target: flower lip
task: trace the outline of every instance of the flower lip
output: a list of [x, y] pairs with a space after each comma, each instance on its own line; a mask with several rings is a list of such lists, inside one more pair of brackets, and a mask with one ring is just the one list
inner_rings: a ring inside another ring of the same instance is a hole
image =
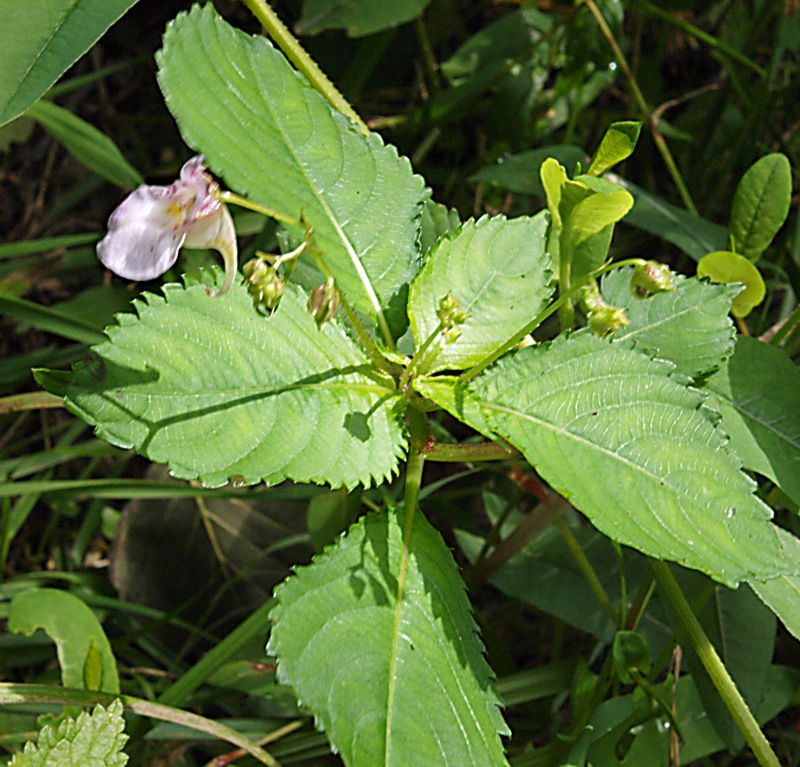
[[182, 246], [197, 248], [214, 248], [222, 254], [225, 265], [226, 279], [222, 288], [215, 296], [226, 292], [233, 283], [237, 264], [237, 249], [234, 225], [228, 210], [216, 197], [219, 187], [205, 171], [204, 157], [196, 156], [183, 165], [178, 180], [168, 187], [143, 185], [130, 194], [115, 210], [109, 219], [108, 233], [97, 246], [98, 257], [104, 265], [119, 276], [133, 280], [149, 280], [159, 276], [172, 267]]

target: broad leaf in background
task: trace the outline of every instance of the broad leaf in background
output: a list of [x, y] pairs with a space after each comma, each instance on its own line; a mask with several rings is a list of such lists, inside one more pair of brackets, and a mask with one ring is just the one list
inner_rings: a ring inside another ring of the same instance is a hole
[[413, 175], [409, 162], [374, 134], [364, 136], [317, 93], [263, 37], [252, 37], [232, 28], [208, 5], [181, 14], [169, 25], [159, 57], [159, 82], [187, 143], [205, 155], [210, 168], [221, 175], [230, 187], [253, 201], [294, 219], [303, 218], [313, 230], [313, 241], [336, 278], [337, 285], [354, 307], [377, 320], [384, 337], [401, 332], [405, 323], [405, 287], [418, 267], [417, 240], [422, 203], [427, 195], [421, 178]]
[[[763, 581], [753, 580], [749, 582], [752, 589], [759, 597], [775, 614], [781, 621], [789, 632], [800, 640], [800, 575], [789, 575]], [[782, 545], [785, 556], [800, 563], [800, 540], [789, 532], [781, 528], [777, 528], [778, 535]]]
[[732, 447], [742, 459], [746, 468], [760, 473], [775, 482], [796, 503], [800, 504], [800, 371], [782, 351], [755, 339], [739, 335], [736, 340], [734, 353], [725, 366], [712, 376], [706, 384], [710, 405], [722, 414], [722, 429], [729, 435]]
[[320, 331], [306, 308], [307, 299], [299, 288], [289, 287], [278, 309], [268, 318], [255, 311], [246, 289], [236, 285], [223, 299], [210, 299], [203, 284], [173, 285], [164, 286], [164, 298], [149, 293], [135, 305], [139, 315], [119, 315], [120, 326], [107, 328], [110, 341], [94, 347], [95, 360], [71, 374], [39, 372], [40, 382], [66, 396], [68, 408], [97, 428], [98, 435], [114, 444], [134, 447], [152, 460], [169, 464], [174, 477], [199, 478], [207, 485], [218, 486], [233, 478], [242, 484], [277, 483], [286, 478], [349, 487], [383, 481], [394, 472], [405, 444], [403, 423], [392, 410], [394, 401], [385, 381], [372, 374], [366, 358], [339, 327], [327, 323]]
[[431, 0], [392, 0], [392, 2], [375, 2], [375, 0], [315, 0], [304, 0], [302, 15], [296, 27], [299, 34], [313, 34], [330, 29], [345, 29], [348, 35], [352, 37], [364, 36], [400, 25], [415, 18], [426, 8]]
[[434, 342], [440, 344], [440, 350], [428, 370], [463, 369], [479, 362], [503, 344], [541, 311], [551, 294], [549, 256], [546, 252], [547, 213], [543, 212], [532, 218], [520, 217], [512, 219], [484, 217], [477, 221], [468, 221], [454, 234], [441, 239], [431, 251], [411, 285], [409, 299], [409, 318], [418, 350], [440, 324], [437, 312], [440, 300], [451, 291], [461, 310], [470, 316], [458, 329], [461, 333], [456, 340], [446, 345], [441, 337]]
[[672, 279], [676, 289], [657, 293], [641, 300], [632, 295], [629, 285], [634, 267], [626, 267], [607, 274], [601, 282], [603, 298], [607, 303], [624, 309], [630, 324], [620, 329], [613, 337], [614, 342], [635, 341], [637, 349], [671, 361], [680, 373], [692, 378], [719, 367], [733, 352], [735, 341], [735, 329], [729, 315], [732, 300], [741, 289], [736, 286], [713, 284], [672, 274]]
[[[751, 710], [758, 710], [765, 692], [774, 650], [777, 623], [774, 615], [745, 583], [735, 590], [720, 586], [711, 586], [706, 579], [695, 573], [685, 572], [679, 575], [684, 593], [697, 595], [706, 594], [709, 586], [713, 589], [710, 598], [702, 600], [702, 609], [698, 608], [698, 616], [705, 631]], [[705, 706], [706, 714], [731, 752], [737, 752], [744, 744], [744, 737], [725, 706], [698, 656], [692, 643], [686, 643], [684, 650], [689, 667]]]
[[33, 9], [30, 3], [17, 0], [0, 0], [0, 126], [20, 115], [42, 96], [69, 67], [95, 43], [117, 19], [135, 4], [136, 0], [38, 0]]
[[616, 174], [611, 173], [606, 177], [630, 192], [634, 199], [633, 208], [624, 219], [624, 223], [638, 228], [675, 245], [697, 262], [709, 252], [725, 247], [726, 239], [726, 232], [725, 228], [693, 214], [683, 209], [666, 202]]
[[507, 734], [462, 581], [447, 545], [419, 512], [415, 514], [409, 539], [403, 544], [408, 521], [403, 511], [370, 512], [344, 536], [275, 590], [277, 604], [270, 616], [275, 623], [267, 650], [278, 658], [278, 680], [292, 686], [299, 700], [311, 710], [348, 767], [415, 764], [448, 767], [507, 765], [498, 733]]
[[756, 306], [762, 302], [766, 294], [766, 286], [757, 267], [745, 257], [730, 251], [715, 251], [704, 256], [697, 265], [697, 277], [709, 277], [712, 282], [723, 283], [741, 283], [745, 288], [733, 299], [731, 311], [734, 316], [740, 318], [746, 317]]
[[63, 685], [69, 687], [119, 693], [119, 681], [116, 662], [112, 649], [99, 621], [82, 600], [69, 592], [47, 588], [43, 589], [29, 589], [16, 595], [10, 604], [8, 618], [8, 630], [30, 636], [37, 629], [43, 629], [56, 644]]
[[440, 238], [457, 230], [461, 223], [458, 212], [432, 200], [428, 199], [424, 204], [421, 217], [419, 242], [421, 254], [424, 256], [430, 248], [434, 246]]
[[125, 767], [129, 758], [121, 751], [129, 737], [124, 732], [125, 723], [122, 703], [117, 699], [106, 708], [98, 704], [91, 713], [81, 712], [75, 720], [68, 718], [61, 722], [56, 730], [47, 725], [40, 731], [37, 744], [27, 743], [22, 752], [15, 753], [9, 767], [97, 767]]
[[641, 122], [629, 121], [612, 123], [605, 133], [586, 173], [592, 176], [601, 176], [615, 165], [629, 157], [634, 151], [642, 126]]
[[750, 578], [764, 579], [797, 571], [798, 564], [784, 558], [771, 519], [771, 510], [753, 494], [754, 483], [739, 470], [739, 462], [726, 447], [725, 435], [716, 429], [701, 407], [704, 396], [672, 377], [673, 366], [583, 331], [544, 346], [527, 348], [505, 357], [474, 380], [468, 389], [456, 385], [449, 399], [431, 386], [423, 392], [441, 405], [469, 415], [466, 403], [479, 404], [491, 429], [521, 450], [535, 470], [609, 537], [655, 557], [671, 560], [701, 571], [730, 586]]
[[473, 182], [484, 182], [516, 193], [545, 196], [540, 176], [541, 165], [547, 158], [553, 158], [561, 165], [570, 170], [575, 169], [579, 163], [585, 162], [587, 154], [583, 149], [574, 145], [566, 144], [548, 146], [502, 157], [493, 165], [485, 166], [469, 178]]
[[113, 141], [103, 133], [71, 112], [49, 101], [41, 100], [29, 108], [26, 114], [36, 120], [79, 161], [111, 182], [125, 189], [133, 188], [145, 182], [142, 176], [129, 164]]
[[[559, 530], [552, 525], [514, 554], [491, 578], [491, 583], [507, 595], [536, 607], [605, 642], [610, 640], [617, 627], [603, 608]], [[618, 605], [623, 581], [628, 594], [635, 593], [651, 573], [648, 560], [640, 554], [627, 548], [620, 551], [609, 539], [590, 526], [585, 525], [572, 530], [614, 606]], [[672, 633], [666, 627], [661, 610], [654, 610], [651, 602], [636, 629], [647, 637], [655, 655], [672, 640]], [[473, 562], [486, 544], [485, 538], [462, 530], [455, 530], [456, 537], [467, 558]]]
[[773, 153], [761, 158], [750, 167], [739, 182], [733, 201], [728, 231], [733, 251], [755, 263], [767, 248], [785, 221], [791, 205], [792, 187], [792, 177], [790, 164], [785, 154]]

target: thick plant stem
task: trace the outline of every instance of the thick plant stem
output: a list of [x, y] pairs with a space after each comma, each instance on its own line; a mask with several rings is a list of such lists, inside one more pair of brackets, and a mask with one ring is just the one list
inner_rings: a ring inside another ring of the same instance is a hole
[[666, 594], [684, 625], [698, 655], [714, 685], [754, 754], [761, 767], [780, 767], [780, 763], [712, 644], [688, 602], [673, 574], [665, 562], [658, 560], [651, 560], [652, 567], [659, 584]]
[[365, 134], [369, 134], [369, 129], [352, 107], [300, 44], [265, 0], [242, 0], [262, 25], [286, 56], [320, 94], [324, 96], [332, 107], [346, 116]]

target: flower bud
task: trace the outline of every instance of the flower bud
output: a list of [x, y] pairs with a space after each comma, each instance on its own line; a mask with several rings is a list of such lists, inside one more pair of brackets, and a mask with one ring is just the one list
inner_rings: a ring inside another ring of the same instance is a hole
[[665, 264], [650, 260], [636, 266], [630, 282], [630, 289], [634, 297], [638, 299], [643, 299], [653, 294], [668, 291], [675, 291], [675, 287], [669, 267]]
[[245, 263], [242, 270], [245, 277], [245, 285], [252, 298], [256, 308], [264, 308], [271, 311], [277, 307], [285, 291], [285, 283], [278, 274], [276, 269], [257, 257]]
[[588, 322], [589, 326], [595, 334], [604, 337], [610, 335], [618, 330], [622, 327], [630, 324], [625, 314], [624, 309], [607, 305], [589, 313], [588, 318]]
[[319, 329], [323, 324], [332, 320], [339, 305], [339, 294], [332, 280], [329, 280], [325, 283], [314, 288], [311, 293], [308, 304], [308, 310], [314, 318]]
[[[469, 314], [460, 309], [457, 299], [453, 296], [452, 292], [448, 292], [440, 301], [436, 312], [439, 319], [445, 332], [453, 329], [462, 324], [469, 318]], [[452, 340], [458, 337], [459, 332]], [[450, 343], [453, 341], [446, 341]]]

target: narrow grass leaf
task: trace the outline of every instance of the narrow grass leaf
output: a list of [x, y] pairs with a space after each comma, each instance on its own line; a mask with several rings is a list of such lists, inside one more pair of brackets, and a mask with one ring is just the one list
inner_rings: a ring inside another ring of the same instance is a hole
[[137, 0], [37, 0], [34, 9], [30, 3], [14, 0], [0, 0], [0, 16], [3, 22], [0, 26], [0, 126], [21, 114], [44, 94], [63, 73], [101, 37], [110, 26], [135, 4]]
[[41, 100], [27, 109], [27, 115], [36, 120], [80, 162], [109, 181], [125, 189], [131, 189], [142, 184], [144, 180], [137, 170], [130, 165], [114, 142], [106, 135], [90, 124], [66, 109], [46, 100]]

